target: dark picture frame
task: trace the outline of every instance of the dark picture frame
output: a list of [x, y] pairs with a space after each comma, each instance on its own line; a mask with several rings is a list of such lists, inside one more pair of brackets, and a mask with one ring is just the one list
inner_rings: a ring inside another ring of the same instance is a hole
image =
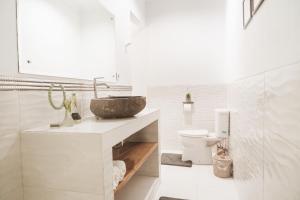
[[251, 21], [253, 14], [252, 16], [252, 11], [253, 5], [252, 0], [243, 0], [243, 27], [245, 30]]
[[265, 0], [251, 0], [252, 2], [252, 15], [254, 15], [259, 9], [264, 1]]

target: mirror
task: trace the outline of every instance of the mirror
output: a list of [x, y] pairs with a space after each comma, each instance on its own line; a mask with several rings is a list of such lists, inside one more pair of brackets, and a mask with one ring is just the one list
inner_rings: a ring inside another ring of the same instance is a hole
[[113, 75], [116, 73], [116, 55], [115, 32], [114, 16], [102, 6], [98, 0], [18, 0], [18, 37], [19, 59], [19, 72], [29, 74], [92, 80], [93, 77], [104, 77], [104, 81], [114, 81]]

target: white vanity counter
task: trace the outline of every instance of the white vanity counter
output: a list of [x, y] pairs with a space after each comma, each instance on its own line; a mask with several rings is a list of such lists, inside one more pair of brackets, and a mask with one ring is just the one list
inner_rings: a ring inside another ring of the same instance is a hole
[[67, 127], [51, 128], [48, 126], [40, 127], [24, 131], [23, 130], [23, 134], [28, 134], [32, 133], [37, 134], [95, 134], [100, 136], [105, 142], [102, 144], [106, 147], [111, 147], [120, 142], [134, 133], [147, 126], [159, 118], [159, 110], [155, 109], [146, 109], [132, 118], [118, 119], [100, 119], [98, 120], [94, 117], [90, 117], [82, 121], [82, 122], [71, 127]]
[[[79, 124], [69, 127], [54, 128], [44, 127], [27, 130], [22, 133], [22, 157], [23, 165], [24, 191], [25, 200], [39, 200], [47, 194], [46, 200], [113, 200], [111, 199], [125, 200], [129, 199], [134, 200], [151, 199], [153, 194], [149, 187], [153, 188], [157, 185], [160, 174], [159, 130], [158, 126], [159, 114], [159, 110], [145, 110], [133, 118], [106, 120], [98, 120], [94, 117], [88, 118], [83, 121]], [[113, 154], [112, 147], [125, 139], [130, 142], [155, 144], [148, 156], [144, 161], [137, 172], [120, 191], [114, 192], [112, 188], [112, 166]], [[143, 185], [134, 183], [135, 180], [149, 183], [146, 188], [139, 188], [139, 194], [134, 194], [131, 185]], [[144, 190], [144, 197], [140, 197]]]

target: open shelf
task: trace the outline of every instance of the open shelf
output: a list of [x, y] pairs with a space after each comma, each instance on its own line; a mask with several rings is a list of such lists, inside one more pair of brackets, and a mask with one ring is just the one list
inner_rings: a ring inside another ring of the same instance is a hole
[[124, 144], [124, 146], [118, 149], [114, 149], [114, 160], [123, 160], [126, 164], [126, 173], [124, 179], [120, 183], [115, 191], [114, 190], [115, 193], [122, 189], [131, 179], [135, 174], [142, 166], [145, 162], [150, 156], [157, 148], [158, 147], [158, 143], [150, 142], [128, 142]]
[[137, 175], [133, 176], [129, 183], [123, 189], [116, 193], [115, 192], [114, 200], [145, 200], [154, 199], [157, 194], [159, 185], [160, 184], [159, 179], [158, 177], [152, 177], [146, 176]]

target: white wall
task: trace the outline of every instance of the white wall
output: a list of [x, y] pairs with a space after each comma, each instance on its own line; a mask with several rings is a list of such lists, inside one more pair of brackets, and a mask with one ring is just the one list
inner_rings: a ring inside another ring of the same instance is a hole
[[136, 95], [141, 95], [146, 96], [147, 94], [148, 81], [149, 77], [148, 70], [148, 52], [147, 29], [141, 27], [141, 31], [140, 29], [135, 35], [135, 37], [131, 40], [131, 44], [127, 49], [128, 54], [129, 58], [129, 62], [131, 67], [131, 81], [133, 88], [133, 94]]
[[152, 0], [147, 3], [147, 19], [148, 55], [147, 66], [148, 64], [147, 77], [147, 86], [162, 85], [179, 85], [214, 84], [226, 82], [225, 57], [225, 14], [225, 1], [213, 0], [208, 1], [206, 0]]
[[[148, 107], [161, 108], [161, 125], [162, 149], [168, 151], [181, 151], [181, 145], [177, 133], [178, 129], [207, 129], [210, 131], [214, 131], [214, 108], [226, 108], [226, 89], [227, 75], [225, 59], [225, 46], [226, 42], [225, 27], [225, 13], [226, 5], [224, 1], [212, 0], [152, 0], [147, 2], [146, 7], [146, 22], [147, 26], [139, 32], [132, 42], [128, 49], [130, 61], [133, 70], [132, 74], [133, 94], [140, 95], [147, 95], [148, 101]], [[182, 106], [182, 102], [188, 89], [189, 87], [195, 102], [195, 108], [194, 112], [189, 114], [183, 113]]]
[[6, 74], [10, 75], [15, 74], [18, 72], [18, 64], [17, 41], [17, 34], [16, 29], [17, 31], [16, 16], [16, 10], [15, 1], [13, 0], [1, 0], [0, 3], [0, 25], [1, 29], [0, 34], [0, 73], [2, 74]]
[[289, 65], [234, 82], [231, 86], [229, 98], [230, 106], [232, 111], [231, 120], [231, 147], [230, 151], [232, 155], [234, 164], [234, 177], [238, 190], [240, 200], [288, 200], [299, 199], [300, 193], [299, 187], [300, 181], [300, 176], [299, 172], [300, 164], [300, 138], [299, 134], [300, 130], [300, 61], [297, 64]]
[[229, 78], [233, 80], [252, 75], [278, 67], [295, 62], [300, 60], [300, 25], [299, 27], [300, 21], [300, 0], [294, 0], [285, 1], [281, 0], [266, 0], [260, 9], [254, 17], [246, 30], [243, 30], [242, 25], [242, 0], [227, 0], [227, 50], [228, 68], [231, 68], [231, 74]]
[[300, 100], [300, 45], [300, 11], [300, 2], [296, 0], [285, 1], [279, 0], [265, 1], [245, 31], [242, 27], [242, 0], [227, 0], [227, 31], [228, 35], [227, 46], [227, 63], [231, 71], [230, 80], [240, 79], [231, 85], [229, 96], [229, 105], [233, 111], [231, 125], [231, 151], [234, 162], [234, 172], [240, 200], [267, 200], [298, 199], [300, 195], [298, 186], [300, 178], [298, 171], [300, 166], [299, 159], [299, 140]]
[[133, 88], [133, 94], [140, 95], [147, 95], [147, 87], [156, 86], [164, 86], [222, 84], [228, 81], [228, 75], [229, 71], [225, 69], [226, 65], [225, 60], [225, 49], [226, 39], [225, 28], [226, 6], [225, 1], [211, 0], [212, 1], [202, 0], [150, 0], [146, 2], [146, 26], [142, 27], [132, 40], [131, 44], [128, 48], [129, 61], [132, 68], [131, 77]]
[[[218, 108], [225, 108], [227, 104], [227, 85], [196, 85], [194, 86], [185, 85], [181, 86], [156, 86], [148, 88], [148, 107], [160, 108], [161, 119], [160, 117], [162, 151], [166, 151], [178, 152], [182, 151], [182, 146], [177, 131], [185, 129], [206, 129], [210, 132], [214, 132], [214, 121], [215, 123], [214, 114], [214, 110]], [[188, 91], [192, 94], [192, 99], [194, 102], [192, 112], [183, 112], [183, 101], [185, 101], [185, 95]]]

